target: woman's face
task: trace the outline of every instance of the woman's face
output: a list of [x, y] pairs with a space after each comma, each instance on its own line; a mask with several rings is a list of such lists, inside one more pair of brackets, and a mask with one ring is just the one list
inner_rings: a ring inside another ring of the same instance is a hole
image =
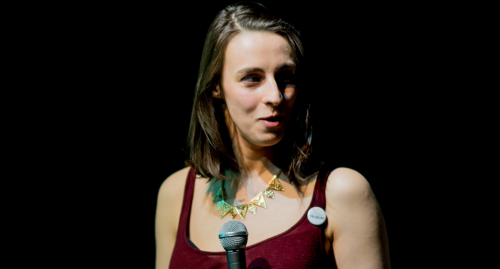
[[[297, 89], [295, 79], [295, 65], [292, 55], [292, 49], [287, 40], [278, 34], [259, 31], [240, 32], [229, 41], [225, 54], [225, 59], [222, 72], [222, 91], [227, 106], [226, 115], [231, 117], [225, 121], [233, 122], [236, 128], [239, 141], [244, 143], [253, 148], [258, 148], [272, 146], [278, 143], [284, 135], [297, 94]], [[214, 93], [214, 97], [219, 97], [219, 87]]]

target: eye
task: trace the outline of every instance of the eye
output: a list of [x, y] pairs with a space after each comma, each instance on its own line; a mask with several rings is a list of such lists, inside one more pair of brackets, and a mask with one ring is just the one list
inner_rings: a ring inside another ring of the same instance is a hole
[[276, 81], [283, 86], [285, 86], [291, 84], [296, 84], [296, 75], [291, 72], [282, 72], [276, 75]]
[[242, 81], [246, 84], [254, 84], [259, 82], [263, 79], [258, 75], [252, 74], [254, 75], [248, 75], [242, 78], [241, 81]]

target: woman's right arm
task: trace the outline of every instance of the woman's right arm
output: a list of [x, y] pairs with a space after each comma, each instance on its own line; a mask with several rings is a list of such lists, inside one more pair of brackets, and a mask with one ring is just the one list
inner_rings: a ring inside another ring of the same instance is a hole
[[169, 176], [162, 184], [159, 191], [156, 212], [155, 227], [156, 249], [156, 269], [161, 269], [169, 267], [171, 257], [175, 244], [183, 200], [184, 190], [187, 177], [190, 167], [186, 167]]

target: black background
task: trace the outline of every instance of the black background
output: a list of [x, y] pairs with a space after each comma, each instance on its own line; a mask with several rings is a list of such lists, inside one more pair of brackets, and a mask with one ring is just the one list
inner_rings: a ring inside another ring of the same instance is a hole
[[[154, 223], [157, 192], [162, 182], [172, 173], [184, 167], [184, 149], [201, 53], [207, 29], [217, 12], [231, 2], [225, 1], [196, 3], [188, 1], [169, 4], [73, 5], [54, 18], [46, 17], [50, 23], [38, 28], [45, 33], [39, 41], [50, 49], [43, 51], [41, 61], [49, 62], [55, 67], [47, 71], [54, 89], [39, 93], [47, 100], [45, 110], [50, 113], [39, 117], [54, 129], [47, 135], [57, 146], [43, 142], [43, 150], [52, 151], [57, 156], [50, 160], [41, 152], [38, 157], [50, 163], [44, 167], [60, 180], [49, 180], [42, 185], [55, 190], [50, 205], [61, 222], [51, 226], [53, 233], [62, 234], [58, 242], [65, 258], [55, 258], [80, 265], [134, 268], [153, 268], [155, 259]], [[313, 140], [316, 152], [327, 161], [357, 170], [367, 178], [379, 202], [386, 221], [392, 265], [396, 268], [421, 267], [448, 263], [441, 247], [450, 237], [444, 220], [457, 218], [446, 195], [455, 191], [448, 183], [456, 181], [460, 163], [455, 162], [468, 146], [457, 146], [454, 133], [468, 127], [461, 121], [468, 115], [460, 109], [463, 98], [456, 88], [469, 82], [454, 72], [464, 59], [456, 57], [462, 24], [448, 16], [450, 9], [431, 5], [333, 4], [327, 6], [309, 1], [297, 5], [286, 1], [262, 1], [266, 6], [279, 12], [303, 33], [312, 64], [315, 83], [314, 111], [317, 123]]]

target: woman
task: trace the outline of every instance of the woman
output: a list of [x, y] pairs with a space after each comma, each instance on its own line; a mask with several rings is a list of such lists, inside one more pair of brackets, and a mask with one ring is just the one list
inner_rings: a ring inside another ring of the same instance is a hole
[[[266, 8], [256, 3], [237, 3], [227, 7], [218, 14], [208, 31], [202, 56], [188, 139], [190, 154], [187, 167], [169, 176], [160, 188], [156, 216], [157, 268], [216, 268], [227, 267], [226, 254], [218, 238], [219, 230], [224, 223], [232, 218], [243, 221], [248, 231], [248, 242], [245, 250], [247, 268], [309, 268], [313, 267], [340, 268], [389, 268], [388, 244], [383, 218], [377, 202], [366, 179], [356, 171], [346, 168], [333, 168], [318, 162], [311, 154], [312, 129], [309, 108], [309, 91], [304, 80], [304, 48], [297, 32], [290, 24], [272, 16]], [[311, 207], [319, 207], [326, 217], [326, 222], [313, 224], [313, 220], [305, 216]]]

